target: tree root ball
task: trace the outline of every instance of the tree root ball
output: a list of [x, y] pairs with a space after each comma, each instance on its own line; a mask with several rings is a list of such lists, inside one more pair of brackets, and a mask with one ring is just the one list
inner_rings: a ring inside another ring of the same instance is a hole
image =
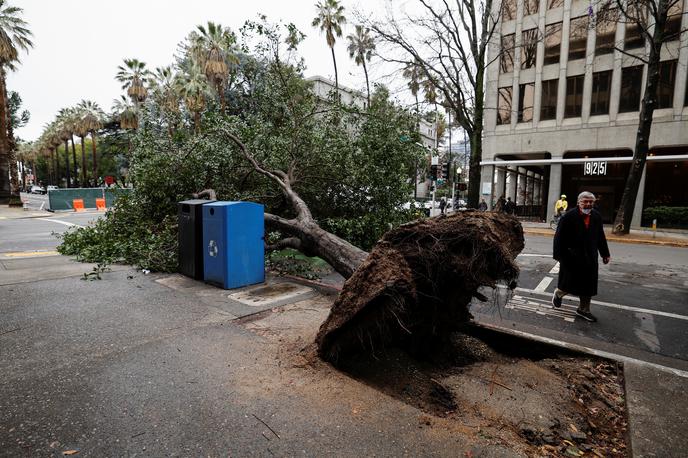
[[418, 356], [434, 351], [445, 344], [452, 333], [470, 320], [469, 306], [473, 297], [486, 300], [477, 290], [482, 286], [496, 287], [498, 282], [504, 282], [514, 289], [519, 272], [515, 259], [524, 246], [523, 228], [515, 217], [499, 213], [467, 211], [406, 224], [385, 234], [367, 258], [347, 281], [315, 338], [320, 357], [336, 365], [349, 356], [361, 353], [376, 353], [388, 346], [399, 346]]

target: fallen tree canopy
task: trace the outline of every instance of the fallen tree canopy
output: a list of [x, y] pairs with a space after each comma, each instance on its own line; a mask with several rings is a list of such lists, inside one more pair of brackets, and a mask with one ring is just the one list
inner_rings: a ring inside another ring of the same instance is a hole
[[366, 259], [346, 282], [327, 319], [321, 326], [316, 339], [319, 356], [335, 364], [347, 356], [361, 352], [375, 353], [387, 346], [398, 345], [413, 353], [424, 354], [444, 343], [451, 333], [470, 319], [469, 306], [474, 297], [486, 300], [477, 290], [482, 286], [496, 287], [498, 282], [504, 282], [514, 289], [519, 272], [515, 259], [524, 246], [523, 229], [515, 217], [489, 212], [466, 211], [443, 217], [422, 220], [404, 225], [385, 234]]

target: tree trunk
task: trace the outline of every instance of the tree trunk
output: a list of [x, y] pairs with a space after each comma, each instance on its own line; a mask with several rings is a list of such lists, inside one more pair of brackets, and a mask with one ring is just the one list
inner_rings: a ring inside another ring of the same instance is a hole
[[367, 93], [367, 97], [368, 109], [370, 109], [370, 94], [369, 79], [367, 69], [365, 62], [365, 57], [362, 62], [362, 64], [366, 81]]
[[79, 187], [80, 185], [78, 175], [78, 165], [75, 148], [74, 136], [72, 133], [71, 138], [72, 150], [73, 168], [75, 187]]
[[[19, 174], [16, 155], [17, 147], [13, 132], [13, 128], [10, 113], [6, 111], [7, 118], [6, 122], [7, 130], [7, 137], [6, 142], [10, 168], [10, 191], [9, 206], [20, 206], [22, 205], [20, 193], [19, 178]], [[7, 95], [5, 91], [4, 97], [7, 101]]]
[[335, 75], [335, 86], [336, 92], [337, 102], [339, 102], [339, 93], [338, 88], [339, 90], [338, 83], [338, 76], [336, 60], [335, 56], [334, 49], [335, 48], [331, 47], [331, 52], [333, 60]]
[[92, 163], [93, 171], [93, 175], [94, 185], [98, 187], [98, 177], [99, 179], [97, 164], [97, 160], [96, 139], [96, 135], [95, 131], [91, 131], [92, 145], [92, 157], [93, 165]]
[[7, 203], [10, 197], [9, 166], [10, 162], [7, 135], [7, 109], [6, 86], [6, 74], [4, 66], [0, 65], [0, 203]]
[[81, 144], [81, 148], [82, 170], [82, 186], [85, 187], [87, 186], [86, 159], [85, 146], [85, 136], [80, 136]]
[[481, 182], [481, 173], [480, 162], [482, 158], [482, 139], [484, 108], [484, 91], [483, 87], [484, 73], [484, 68], [476, 70], [475, 103], [475, 109], [473, 126], [473, 130], [469, 131], [471, 148], [469, 170], [469, 180], [467, 204], [468, 208], [477, 208], [479, 203]]
[[295, 248], [308, 256], [317, 256], [323, 259], [345, 278], [349, 278], [360, 264], [364, 261], [369, 254], [343, 239], [322, 229], [313, 221], [298, 219], [286, 220], [275, 215], [265, 214], [265, 220], [266, 226], [296, 238], [289, 239], [281, 246]]
[[58, 167], [55, 148], [50, 151], [51, 174], [50, 175], [50, 184], [54, 185], [58, 185], [57, 174], [58, 176]]
[[66, 178], [67, 182], [66, 184], [66, 188], [70, 188], [71, 186], [70, 166], [69, 161], [69, 151], [68, 140], [64, 139], [65, 146], [65, 150], [64, 148], [65, 156], [65, 162]]
[[657, 89], [659, 78], [660, 53], [663, 42], [668, 9], [668, 0], [660, 0], [657, 6], [658, 10], [655, 20], [653, 35], [650, 45], [650, 53], [648, 57], [648, 71], [646, 84], [639, 117], [639, 121], [632, 164], [625, 184], [620, 205], [613, 226], [613, 233], [621, 235], [629, 233], [632, 218], [639, 187], [649, 150], [649, 140], [652, 126], [653, 114], [657, 101]]

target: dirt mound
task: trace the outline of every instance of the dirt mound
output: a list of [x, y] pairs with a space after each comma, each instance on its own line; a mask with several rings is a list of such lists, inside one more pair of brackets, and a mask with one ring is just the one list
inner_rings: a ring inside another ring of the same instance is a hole
[[374, 248], [366, 260], [346, 282], [327, 319], [321, 326], [316, 339], [319, 356], [335, 364], [342, 358], [361, 352], [374, 354], [390, 344], [398, 345], [414, 354], [432, 354], [434, 349], [442, 348], [451, 334], [470, 319], [469, 305], [473, 297], [486, 300], [477, 290], [482, 286], [494, 286], [502, 280], [513, 288], [519, 272], [515, 259], [524, 246], [523, 229], [515, 217], [489, 212], [466, 211], [443, 217], [428, 219], [405, 225], [387, 233]]

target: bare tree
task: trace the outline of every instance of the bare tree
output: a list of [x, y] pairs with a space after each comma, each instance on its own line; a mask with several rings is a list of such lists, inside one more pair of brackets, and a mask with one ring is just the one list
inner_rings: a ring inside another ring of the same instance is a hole
[[420, 13], [415, 16], [408, 14], [403, 17], [396, 17], [390, 4], [388, 15], [382, 22], [362, 19], [381, 41], [402, 52], [400, 56], [380, 55], [382, 59], [402, 65], [410, 63], [419, 67], [424, 79], [437, 89], [443, 104], [453, 113], [453, 117], [469, 136], [471, 149], [468, 198], [468, 206], [477, 207], [479, 198], [480, 162], [482, 155], [482, 139], [485, 104], [485, 70], [489, 64], [487, 52], [500, 16], [493, 13], [493, 0], [443, 0], [439, 1], [418, 0]]
[[[647, 76], [640, 111], [632, 164], [625, 185], [624, 190], [613, 228], [613, 234], [628, 234], [641, 179], [649, 150], [649, 142], [652, 125], [653, 114], [658, 102], [658, 88], [660, 77], [660, 60], [662, 47], [666, 42], [678, 39], [685, 30], [680, 30], [682, 0], [606, 0], [599, 6], [601, 14], [597, 20], [616, 21], [623, 24], [628, 24], [627, 31], [639, 35], [649, 51], [645, 54], [631, 53], [624, 49], [623, 44], [615, 44], [616, 49], [641, 61], [647, 65]], [[604, 14], [616, 10], [619, 14], [618, 21], [616, 14]]]

